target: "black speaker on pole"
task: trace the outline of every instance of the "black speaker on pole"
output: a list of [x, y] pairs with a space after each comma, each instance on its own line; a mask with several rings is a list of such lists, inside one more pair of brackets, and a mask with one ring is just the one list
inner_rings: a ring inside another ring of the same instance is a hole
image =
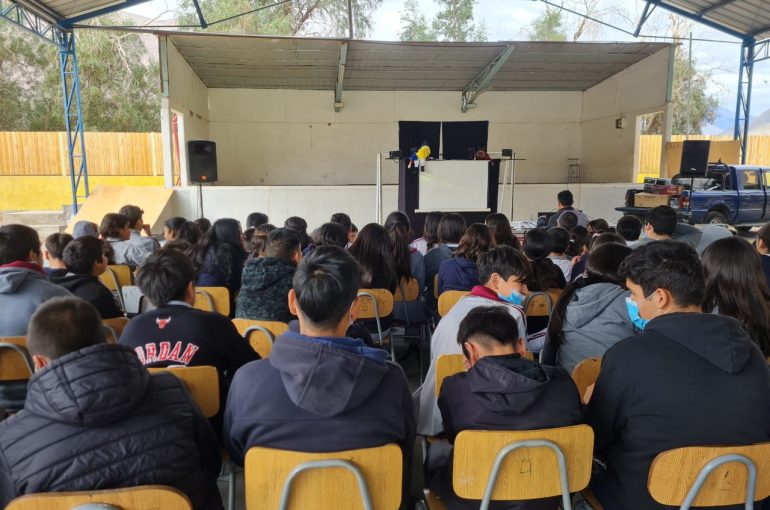
[[187, 142], [188, 156], [189, 182], [194, 183], [208, 183], [217, 181], [217, 171], [216, 142], [205, 140], [191, 140]]
[[683, 142], [683, 146], [681, 162], [679, 172], [683, 174], [705, 174], [709, 161], [710, 141], [696, 141], [691, 140]]

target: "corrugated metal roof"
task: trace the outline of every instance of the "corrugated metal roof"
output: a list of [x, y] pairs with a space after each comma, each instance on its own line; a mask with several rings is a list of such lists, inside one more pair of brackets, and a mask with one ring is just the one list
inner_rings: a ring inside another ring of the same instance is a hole
[[667, 4], [682, 9], [711, 22], [724, 27], [734, 32], [760, 40], [770, 37], [770, 1], [766, 0], [662, 0], [660, 4]]
[[429, 90], [462, 91], [499, 54], [509, 45], [514, 45], [514, 51], [491, 83], [490, 90], [585, 90], [670, 45], [657, 43], [563, 43], [541, 42], [455, 43], [431, 43], [352, 41], [326, 39], [274, 38], [218, 35], [165, 33], [205, 84], [211, 88], [276, 88], [330, 90], [335, 88], [341, 47], [344, 42], [349, 43], [344, 81], [344, 90]]
[[79, 21], [141, 3], [148, 0], [11, 0], [52, 22], [64, 25], [71, 21]]

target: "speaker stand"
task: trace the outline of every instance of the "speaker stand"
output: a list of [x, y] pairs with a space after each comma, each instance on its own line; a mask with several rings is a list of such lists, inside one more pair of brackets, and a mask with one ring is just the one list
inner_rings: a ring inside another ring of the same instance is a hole
[[198, 202], [199, 214], [199, 218], [204, 218], [203, 205], [202, 184], [203, 183], [198, 183]]

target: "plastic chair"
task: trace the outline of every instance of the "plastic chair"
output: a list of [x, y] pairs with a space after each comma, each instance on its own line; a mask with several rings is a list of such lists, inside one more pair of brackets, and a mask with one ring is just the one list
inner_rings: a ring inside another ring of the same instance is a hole
[[264, 359], [269, 357], [274, 342], [276, 338], [289, 330], [288, 324], [276, 321], [265, 321], [239, 318], [232, 321], [239, 333], [248, 340], [253, 349]]
[[204, 366], [175, 366], [159, 368], [149, 368], [150, 373], [155, 373], [168, 372], [180, 379], [184, 384], [191, 396], [198, 406], [205, 417], [210, 418], [216, 415], [219, 411], [220, 405], [219, 376], [215, 367], [206, 365]]
[[[357, 296], [361, 298], [358, 311], [358, 319], [375, 319], [377, 326], [379, 344], [382, 345], [384, 338], [389, 331], [383, 331], [381, 323], [381, 319], [391, 315], [393, 311], [394, 301], [393, 293], [386, 289], [360, 289]], [[391, 355], [393, 355], [392, 342], [391, 343]]]
[[93, 491], [29, 494], [15, 499], [7, 506], [5, 510], [143, 510], [152, 509], [175, 510], [192, 510], [192, 504], [185, 494], [175, 488], [161, 485], [150, 485], [128, 488]]
[[601, 368], [601, 358], [597, 357], [584, 359], [576, 365], [571, 375], [576, 385], [580, 395], [581, 400], [585, 405], [589, 400], [584, 398], [587, 389], [596, 382]]
[[117, 299], [122, 310], [126, 312], [126, 307], [121, 290], [123, 286], [128, 286], [133, 285], [133, 274], [129, 265], [109, 265], [103, 274], [99, 276], [100, 281], [110, 290]]
[[195, 287], [195, 299], [194, 308], [201, 310], [208, 311], [217, 312], [225, 316], [229, 316], [230, 312], [230, 295], [229, 290], [225, 287]]
[[105, 319], [103, 321], [104, 326], [108, 333], [108, 342], [113, 343], [117, 343], [124, 329], [128, 322], [128, 319], [124, 317], [115, 317], [117, 318]]
[[449, 312], [460, 299], [469, 294], [469, 291], [464, 291], [450, 290], [442, 293], [438, 298], [438, 312], [441, 317], [446, 316]]
[[554, 306], [554, 302], [549, 292], [533, 292], [527, 295], [522, 305], [525, 311], [526, 317], [550, 317]]
[[23, 408], [26, 398], [28, 381], [34, 373], [34, 365], [31, 357], [26, 347], [26, 337], [0, 337], [0, 385], [3, 389], [0, 405], [8, 412], [18, 412]]
[[[465, 364], [465, 357], [461, 354], [445, 354], [438, 357], [436, 369], [436, 377], [435, 392], [437, 397], [439, 396], [441, 387], [443, 384], [444, 379], [457, 373], [464, 372], [466, 371]], [[534, 361], [534, 355], [530, 352], [525, 352], [524, 358]]]
[[402, 451], [395, 443], [379, 447], [328, 453], [307, 453], [259, 447], [250, 447], [245, 459], [246, 510], [302, 509], [331, 510], [362, 507], [366, 510], [396, 510], [401, 503], [402, 489]]
[[139, 314], [149, 311], [155, 308], [143, 294], [138, 286], [130, 285], [121, 287], [121, 293], [125, 307], [125, 312], [128, 317], [132, 317]]
[[[459, 433], [455, 441], [453, 463], [453, 488], [458, 497], [481, 501], [479, 509], [487, 510], [491, 501], [520, 501], [561, 496], [563, 510], [572, 510], [570, 493], [580, 491], [587, 486], [591, 476], [594, 435], [592, 430], [587, 424], [567, 427], [522, 431], [476, 431], [466, 430]], [[429, 509], [444, 508], [440, 501], [428, 493]]]

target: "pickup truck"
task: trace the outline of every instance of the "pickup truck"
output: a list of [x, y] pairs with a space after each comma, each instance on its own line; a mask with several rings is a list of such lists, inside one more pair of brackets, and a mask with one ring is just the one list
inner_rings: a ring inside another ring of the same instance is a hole
[[[670, 181], [666, 179], [645, 179], [644, 193], [658, 195], [667, 195], [668, 199], [660, 200], [676, 210], [681, 221], [691, 224], [729, 224], [742, 231], [749, 230], [752, 226], [761, 225], [770, 220], [770, 168], [764, 167], [718, 164], [709, 164], [705, 172], [698, 174], [677, 174]], [[643, 218], [652, 207], [634, 207], [635, 195], [643, 190], [630, 189], [626, 194], [626, 206], [615, 208], [618, 211]]]

